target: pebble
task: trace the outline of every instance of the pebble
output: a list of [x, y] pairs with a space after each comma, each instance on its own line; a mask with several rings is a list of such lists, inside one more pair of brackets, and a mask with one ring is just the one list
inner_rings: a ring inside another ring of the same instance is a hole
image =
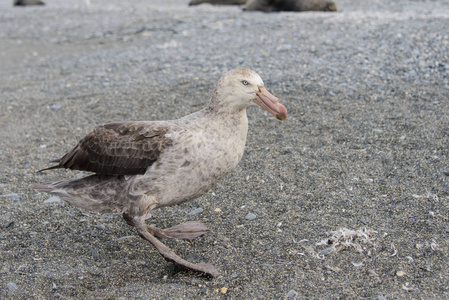
[[397, 271], [396, 275], [399, 277], [403, 277], [405, 274], [405, 272], [403, 271]]
[[51, 203], [60, 202], [61, 200], [61, 198], [57, 196], [53, 196], [44, 201], [44, 203]]
[[[109, 220], [117, 216], [117, 215], [113, 213], [108, 213], [110, 214], [105, 214], [101, 215], [100, 219], [103, 220]], [[88, 214], [82, 214], [88, 216], [90, 215]]]
[[7, 285], [7, 287], [10, 291], [14, 291], [18, 289], [18, 287], [15, 283], [11, 282], [10, 281]]
[[299, 295], [298, 294], [295, 290], [294, 290], [293, 289], [291, 290], [287, 293], [286, 298], [294, 298]]
[[361, 267], [363, 264], [363, 262], [355, 263], [356, 262], [351, 262], [353, 266], [357, 267]]
[[186, 260], [191, 261], [189, 262], [197, 263], [201, 261], [201, 258], [199, 254], [192, 252], [193, 253], [189, 253], [186, 257]]
[[16, 193], [12, 193], [4, 195], [6, 198], [16, 201], [20, 200], [22, 197]]
[[135, 238], [137, 236], [129, 235], [131, 236], [126, 236], [118, 238], [117, 237], [117, 241], [119, 241], [131, 239]]
[[57, 104], [52, 104], [51, 106], [50, 104], [50, 109], [53, 110], [57, 110], [61, 109], [61, 105]]
[[246, 220], [253, 220], [257, 218], [257, 217], [256, 215], [252, 213], [248, 213], [245, 217]]
[[187, 213], [189, 215], [195, 215], [200, 213], [203, 212], [203, 208], [199, 208], [195, 209]]
[[95, 226], [97, 229], [104, 230], [105, 228], [105, 226], [103, 225], [97, 225]]
[[62, 270], [67, 270], [70, 268], [64, 265], [60, 265], [59, 268]]
[[336, 250], [335, 247], [328, 247], [328, 248], [321, 250], [319, 254], [320, 255], [324, 256], [329, 255], [335, 251]]
[[8, 228], [12, 226], [13, 224], [14, 226], [14, 221], [8, 221], [4, 223], [4, 228]]

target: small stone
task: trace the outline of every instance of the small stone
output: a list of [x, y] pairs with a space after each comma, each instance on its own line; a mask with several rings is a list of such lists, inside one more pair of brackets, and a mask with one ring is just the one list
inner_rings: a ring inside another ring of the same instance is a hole
[[219, 208], [217, 208], [213, 211], [217, 212], [221, 212], [221, 209]]
[[15, 201], [17, 201], [21, 199], [21, 196], [16, 193], [12, 193], [4, 195], [5, 197]]
[[14, 221], [8, 221], [4, 223], [4, 228], [8, 228], [12, 226], [13, 224], [14, 226]]
[[61, 109], [61, 105], [57, 104], [52, 104], [51, 106], [50, 104], [50, 109], [53, 110], [57, 110]]
[[64, 265], [60, 265], [59, 268], [62, 270], [67, 270], [70, 268]]
[[186, 214], [191, 215], [195, 215], [200, 213], [204, 211], [203, 210], [202, 208], [198, 208], [196, 209], [195, 209], [191, 211], [188, 213]]
[[103, 225], [97, 225], [95, 226], [97, 229], [104, 230], [105, 228], [105, 226]]
[[201, 260], [201, 258], [199, 254], [195, 253], [189, 253], [186, 258], [189, 261], [195, 263], [199, 263]]
[[291, 290], [287, 293], [286, 298], [294, 298], [299, 295], [298, 294], [295, 290], [294, 290], [293, 289]]
[[14, 291], [18, 289], [18, 287], [15, 283], [11, 282], [10, 281], [7, 285], [7, 287], [10, 291]]
[[335, 251], [336, 250], [335, 247], [331, 247], [321, 250], [319, 254], [323, 256], [329, 255]]
[[226, 294], [228, 290], [228, 288], [224, 287], [223, 286], [220, 290], [220, 291], [222, 294]]
[[61, 200], [61, 198], [57, 196], [53, 196], [44, 201], [44, 203], [51, 203], [60, 202]]
[[130, 239], [134, 239], [136, 236], [129, 235], [131, 236], [126, 236], [118, 238], [117, 241], [127, 240]]
[[447, 176], [449, 176], [449, 171], [444, 171], [443, 174]]
[[356, 262], [351, 262], [353, 266], [358, 267], [359, 267], [363, 266], [363, 262], [355, 263]]
[[248, 213], [245, 217], [246, 220], [253, 220], [257, 218], [257, 217], [256, 215], [252, 213]]
[[405, 274], [405, 272], [403, 271], [397, 271], [396, 275], [399, 277], [403, 277]]

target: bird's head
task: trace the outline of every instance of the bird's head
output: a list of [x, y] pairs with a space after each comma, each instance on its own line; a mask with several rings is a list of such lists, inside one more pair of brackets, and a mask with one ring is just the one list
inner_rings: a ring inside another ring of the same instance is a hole
[[283, 105], [279, 103], [279, 99], [274, 96], [266, 89], [262, 80], [258, 74], [251, 70], [246, 68], [238, 68], [228, 72], [221, 77], [213, 94], [211, 105], [217, 107], [231, 111], [242, 110], [247, 108], [248, 106], [256, 104], [271, 113], [279, 120], [285, 120], [287, 117], [287, 110]]

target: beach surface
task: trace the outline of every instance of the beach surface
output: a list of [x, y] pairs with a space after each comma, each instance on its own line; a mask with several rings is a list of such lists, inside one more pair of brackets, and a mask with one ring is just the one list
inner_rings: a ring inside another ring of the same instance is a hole
[[[243, 12], [239, 6], [188, 6], [188, 0], [130, 1], [104, 0], [78, 1], [47, 0], [44, 7], [13, 7], [10, 1], [0, 1], [0, 299], [424, 299], [449, 299], [449, 189], [449, 93], [449, 1], [336, 0], [339, 12], [273, 13]], [[35, 183], [83, 176], [81, 172], [64, 170], [36, 173], [72, 148], [78, 140], [98, 125], [114, 121], [175, 119], [205, 107], [218, 78], [228, 70], [241, 66], [249, 67], [261, 75], [268, 90], [288, 108], [289, 118], [283, 123], [257, 107], [248, 109], [249, 129], [246, 151], [237, 169], [205, 195], [189, 203], [153, 211], [146, 221], [161, 228], [200, 219], [213, 231], [191, 243], [175, 240], [165, 241], [175, 252], [193, 262], [205, 261], [213, 264], [223, 273], [215, 280], [178, 268], [162, 259], [161, 255], [116, 213], [98, 214], [74, 208], [57, 197], [33, 191]]]

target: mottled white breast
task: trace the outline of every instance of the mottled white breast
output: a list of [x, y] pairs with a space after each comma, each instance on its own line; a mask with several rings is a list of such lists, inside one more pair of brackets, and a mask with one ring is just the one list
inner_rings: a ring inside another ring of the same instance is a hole
[[174, 144], [163, 152], [158, 160], [148, 170], [145, 175], [138, 175], [130, 181], [129, 192], [134, 195], [148, 195], [148, 201], [156, 202], [149, 205], [155, 208], [177, 204], [190, 200], [207, 192], [215, 184], [235, 168], [242, 157], [245, 147], [248, 125], [245, 109], [238, 115], [217, 117], [213, 115], [206, 114], [202, 111], [178, 120], [179, 126], [173, 125], [171, 131], [165, 135], [173, 140]]

